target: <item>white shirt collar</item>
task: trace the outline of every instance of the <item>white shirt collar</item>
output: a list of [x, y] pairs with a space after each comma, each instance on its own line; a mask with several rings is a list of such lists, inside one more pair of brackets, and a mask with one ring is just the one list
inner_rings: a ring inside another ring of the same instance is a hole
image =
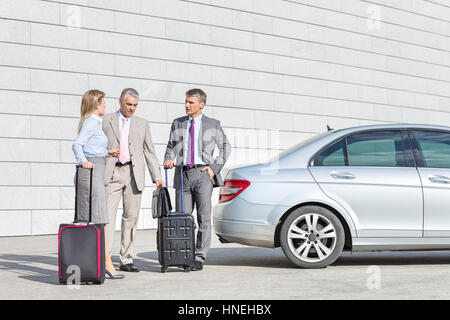
[[119, 117], [120, 119], [124, 118], [128, 120], [132, 117], [125, 117], [120, 111], [119, 109], [118, 111]]
[[94, 114], [93, 114], [89, 117], [91, 117], [97, 120], [101, 123], [102, 123], [103, 119], [100, 117]]
[[200, 122], [203, 116], [203, 114], [201, 114], [195, 118], [193, 118], [189, 115], [188, 117], [190, 122], [192, 119], [194, 119], [194, 120], [197, 124], [199, 120]]

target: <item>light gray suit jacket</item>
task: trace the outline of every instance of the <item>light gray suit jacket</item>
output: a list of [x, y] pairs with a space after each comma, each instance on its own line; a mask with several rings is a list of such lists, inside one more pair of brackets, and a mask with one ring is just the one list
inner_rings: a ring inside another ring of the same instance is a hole
[[[145, 163], [146, 163], [151, 177], [154, 183], [157, 179], [161, 179], [161, 174], [158, 160], [152, 140], [148, 121], [142, 118], [133, 115], [130, 120], [129, 141], [129, 145], [130, 159], [132, 163], [132, 171], [139, 191], [143, 191], [145, 184]], [[103, 130], [108, 139], [108, 150], [120, 148], [119, 114], [116, 111], [115, 113], [105, 114], [102, 125]], [[115, 164], [118, 158], [109, 157], [105, 169], [105, 183], [106, 185], [112, 180]]]
[[[231, 146], [218, 120], [208, 117], [203, 114], [199, 139], [199, 145], [203, 161], [211, 168], [215, 175], [213, 181], [214, 188], [223, 185], [223, 181], [220, 172], [231, 153]], [[187, 125], [189, 120], [189, 116], [183, 116], [173, 121], [165, 154], [164, 161], [169, 160], [174, 160], [177, 166], [183, 165], [184, 155], [184, 141], [188, 140], [187, 131]], [[180, 171], [177, 167], [174, 177], [174, 185], [177, 189], [180, 185]], [[213, 156], [214, 152], [216, 145], [220, 154], [215, 159]]]

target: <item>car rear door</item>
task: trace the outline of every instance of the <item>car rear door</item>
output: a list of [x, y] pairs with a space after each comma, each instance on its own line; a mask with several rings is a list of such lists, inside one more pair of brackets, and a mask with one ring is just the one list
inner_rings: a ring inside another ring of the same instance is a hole
[[434, 130], [410, 130], [409, 132], [414, 150], [414, 154], [423, 186], [424, 202], [424, 237], [450, 237], [450, 132]]
[[421, 182], [413, 158], [406, 130], [373, 130], [365, 132], [359, 132], [344, 137], [321, 152], [313, 159], [309, 168], [312, 175], [326, 195], [343, 205], [356, 219], [358, 237], [422, 237], [423, 219], [423, 203]]

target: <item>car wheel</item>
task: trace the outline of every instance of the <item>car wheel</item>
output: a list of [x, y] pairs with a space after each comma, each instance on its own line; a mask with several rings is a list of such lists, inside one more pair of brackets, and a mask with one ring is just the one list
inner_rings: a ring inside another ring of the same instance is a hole
[[317, 206], [305, 206], [297, 209], [292, 212], [283, 223], [280, 234], [280, 242], [284, 253], [290, 261], [302, 268], [322, 268], [331, 264], [337, 260], [342, 252], [345, 241], [345, 234], [344, 229], [339, 219], [330, 211], [324, 208]]

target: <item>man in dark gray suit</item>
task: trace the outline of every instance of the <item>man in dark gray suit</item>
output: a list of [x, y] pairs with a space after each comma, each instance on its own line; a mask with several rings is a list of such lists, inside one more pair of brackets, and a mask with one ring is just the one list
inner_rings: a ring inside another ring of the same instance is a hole
[[[176, 165], [174, 180], [174, 186], [176, 190], [176, 209], [179, 213], [181, 209], [181, 201], [180, 166], [183, 166], [185, 212], [192, 213], [195, 204], [197, 211], [197, 217], [198, 229], [196, 245], [195, 262], [192, 270], [202, 270], [211, 241], [211, 213], [212, 205], [211, 200], [213, 188], [224, 184], [220, 172], [229, 156], [231, 151], [231, 146], [218, 120], [205, 116], [202, 111], [206, 103], [206, 94], [200, 89], [192, 89], [186, 92], [185, 107], [187, 115], [173, 120], [164, 160], [164, 167], [171, 169]], [[216, 145], [219, 153], [215, 159], [213, 155]]]

